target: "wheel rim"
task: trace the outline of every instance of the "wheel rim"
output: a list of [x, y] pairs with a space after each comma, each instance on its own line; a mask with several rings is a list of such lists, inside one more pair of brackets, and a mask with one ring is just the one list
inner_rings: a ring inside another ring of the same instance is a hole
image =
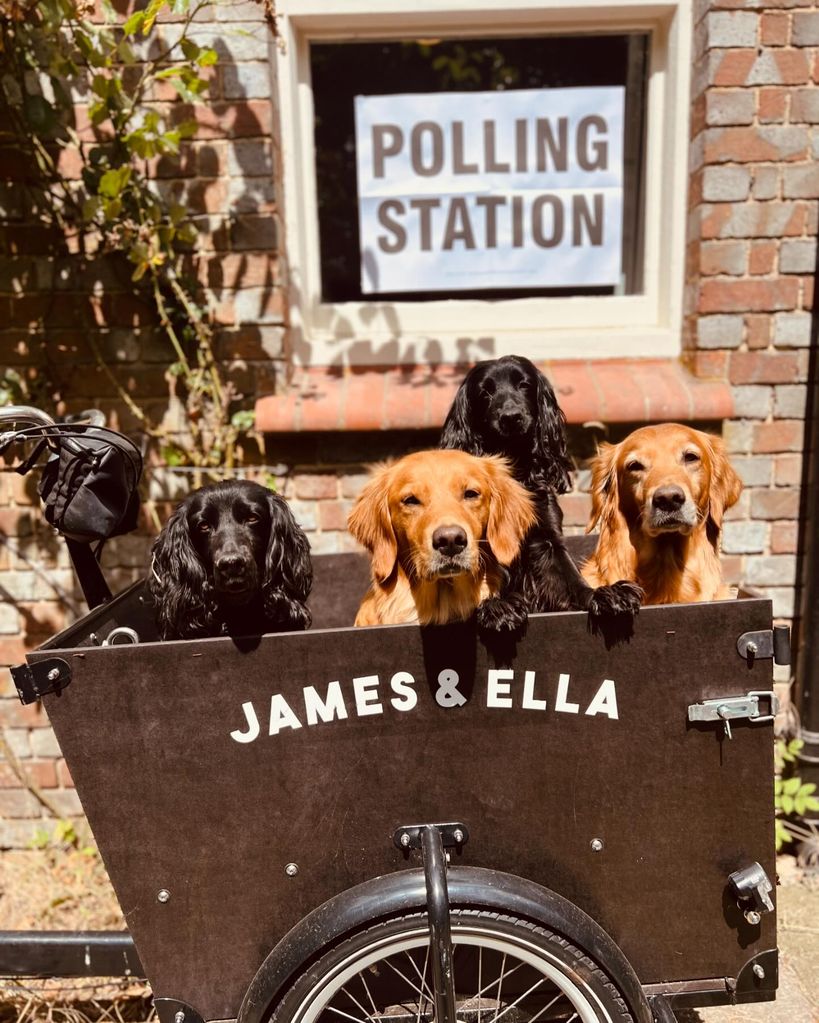
[[[457, 1023], [611, 1023], [612, 1017], [583, 975], [578, 963], [572, 967], [524, 935], [512, 935], [488, 925], [460, 925], [453, 919], [452, 933]], [[375, 938], [362, 948], [354, 949], [314, 983], [294, 1011], [291, 1023], [434, 1023], [434, 1007], [428, 928], [422, 923], [399, 933]]]

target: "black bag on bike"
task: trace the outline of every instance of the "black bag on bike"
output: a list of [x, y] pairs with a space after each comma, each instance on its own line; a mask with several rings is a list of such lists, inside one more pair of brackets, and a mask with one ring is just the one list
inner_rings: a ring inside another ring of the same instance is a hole
[[[27, 428], [5, 437], [0, 445], [0, 455], [14, 442], [38, 441], [33, 451], [15, 470], [24, 476], [37, 464], [46, 448], [51, 452], [42, 470], [38, 491], [44, 505], [45, 517], [65, 538], [89, 607], [110, 599], [111, 595], [98, 564], [102, 543], [110, 537], [127, 533], [136, 528], [139, 509], [138, 485], [142, 469], [142, 457], [136, 445], [126, 437], [104, 427], [81, 424], [57, 424]], [[89, 545], [99, 543], [93, 553]]]

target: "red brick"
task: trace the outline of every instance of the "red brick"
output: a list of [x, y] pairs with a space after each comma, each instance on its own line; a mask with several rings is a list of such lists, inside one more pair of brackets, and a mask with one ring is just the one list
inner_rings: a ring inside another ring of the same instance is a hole
[[745, 317], [746, 333], [746, 343], [750, 349], [766, 348], [770, 345], [771, 323], [771, 317], [767, 314], [753, 314]]
[[385, 385], [384, 418], [383, 429], [397, 429], [418, 428], [430, 425], [428, 416], [427, 399], [428, 375], [426, 371], [416, 372], [405, 372], [399, 371], [386, 374]]
[[761, 16], [761, 41], [764, 46], [782, 46], [787, 44], [789, 35], [789, 15], [785, 12], [764, 12]]
[[342, 415], [344, 428], [348, 430], [364, 430], [380, 428], [383, 418], [385, 387], [385, 375], [382, 369], [352, 369], [346, 380], [346, 391]]
[[775, 463], [775, 483], [779, 486], [792, 486], [801, 484], [803, 465], [803, 460], [801, 455], [793, 454], [785, 454], [776, 456]]
[[804, 423], [799, 420], [781, 420], [771, 423], [756, 424], [753, 428], [753, 437], [752, 450], [756, 453], [769, 453], [795, 451], [802, 451], [803, 447]]
[[789, 92], [787, 88], [772, 87], [760, 88], [758, 104], [758, 114], [760, 123], [779, 123], [785, 121], [786, 111], [786, 102]]
[[57, 786], [57, 772], [54, 760], [33, 762], [26, 761], [26, 769], [27, 773], [31, 779], [38, 787], [43, 789], [54, 788]]
[[772, 125], [759, 127], [734, 127], [709, 129], [705, 134], [704, 159], [706, 164], [725, 162], [745, 163], [749, 162], [790, 161], [805, 159], [808, 155], [809, 140], [806, 129], [801, 127]]
[[800, 494], [796, 488], [783, 488], [774, 490], [751, 490], [751, 514], [753, 518], [767, 520], [797, 519], [799, 514]]
[[21, 637], [9, 637], [5, 636], [0, 638], [0, 666], [10, 666], [15, 665], [24, 660], [27, 652], [26, 645]]
[[636, 420], [644, 412], [646, 405], [645, 395], [631, 371], [631, 367], [619, 361], [599, 361], [590, 366], [591, 374], [595, 382], [595, 391], [600, 397], [601, 401], [599, 417], [605, 421], [622, 421], [632, 415]]
[[815, 278], [811, 276], [802, 278], [802, 289], [801, 308], [809, 311], [813, 309], [815, 288]]
[[732, 384], [775, 383], [791, 383], [799, 381], [801, 375], [798, 353], [773, 353], [733, 351], [730, 357], [730, 380]]
[[706, 378], [725, 378], [727, 374], [729, 353], [725, 351], [699, 351], [695, 353], [693, 368], [696, 376]]
[[759, 241], [752, 244], [750, 253], [749, 264], [749, 271], [751, 275], [766, 275], [772, 273], [775, 266], [777, 251], [777, 243], [774, 241]]
[[779, 50], [773, 51], [774, 60], [778, 70], [778, 78], [781, 83], [788, 85], [802, 84], [810, 81], [810, 67], [806, 53], [801, 49], [795, 49]]
[[798, 549], [798, 523], [794, 521], [776, 522], [772, 524], [770, 545], [772, 554], [783, 554], [796, 553]]
[[733, 240], [705, 241], [700, 247], [700, 271], [704, 276], [723, 275], [743, 275], [746, 267], [748, 244], [743, 241]]
[[756, 59], [757, 53], [756, 49], [736, 49], [734, 50], [725, 50], [716, 64], [712, 73], [712, 84], [716, 86], [739, 86], [744, 85]]
[[592, 363], [578, 361], [562, 361], [555, 364], [550, 375], [560, 405], [570, 422], [583, 422], [599, 418], [602, 396], [599, 391], [595, 378], [592, 374]]
[[319, 521], [320, 527], [322, 531], [337, 531], [346, 529], [346, 523], [348, 508], [345, 504], [337, 500], [327, 500], [318, 503]]
[[294, 481], [295, 497], [302, 499], [329, 499], [336, 498], [338, 493], [338, 484], [336, 475], [327, 473], [328, 474], [300, 474], [295, 476]]
[[591, 496], [586, 494], [566, 494], [560, 496], [558, 500], [564, 516], [564, 526], [584, 526], [588, 523], [591, 511]]
[[798, 283], [789, 279], [782, 279], [775, 281], [763, 281], [759, 280], [743, 281], [706, 280], [701, 284], [698, 311], [703, 313], [754, 311], [787, 310], [796, 308], [798, 296]]
[[60, 759], [57, 763], [57, 773], [59, 784], [62, 788], [74, 788], [75, 784], [67, 765], [64, 759]]

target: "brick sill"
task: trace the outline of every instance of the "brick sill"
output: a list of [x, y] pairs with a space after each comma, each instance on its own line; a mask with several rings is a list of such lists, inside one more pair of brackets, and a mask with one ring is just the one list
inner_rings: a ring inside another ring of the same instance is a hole
[[[256, 400], [256, 425], [261, 432], [277, 433], [344, 430], [353, 431], [440, 428], [466, 370], [462, 367], [443, 365], [407, 367], [317, 368], [297, 370], [288, 391]], [[733, 402], [728, 381], [695, 378], [677, 359], [621, 360], [538, 362], [551, 381], [568, 422], [635, 422], [719, 420], [733, 416]]]

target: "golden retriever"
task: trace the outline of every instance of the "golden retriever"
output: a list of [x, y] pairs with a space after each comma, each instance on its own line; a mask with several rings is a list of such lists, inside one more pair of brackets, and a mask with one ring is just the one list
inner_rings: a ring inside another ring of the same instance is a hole
[[531, 495], [512, 478], [506, 462], [500, 457], [479, 457], [455, 450], [421, 451], [375, 468], [347, 519], [351, 534], [372, 554], [372, 582], [355, 619], [355, 626], [405, 623], [440, 624], [468, 619], [482, 601], [499, 593], [506, 567], [517, 557], [522, 540], [535, 519]]
[[723, 583], [719, 558], [719, 538], [724, 512], [738, 501], [743, 483], [727, 460], [721, 439], [680, 424], [666, 424], [638, 429], [617, 445], [603, 444], [592, 464], [592, 511], [587, 533], [599, 525], [600, 536], [596, 550], [584, 567], [583, 575], [590, 585], [598, 586], [624, 579], [636, 582], [645, 592], [645, 604], [714, 600], [730, 595]]

